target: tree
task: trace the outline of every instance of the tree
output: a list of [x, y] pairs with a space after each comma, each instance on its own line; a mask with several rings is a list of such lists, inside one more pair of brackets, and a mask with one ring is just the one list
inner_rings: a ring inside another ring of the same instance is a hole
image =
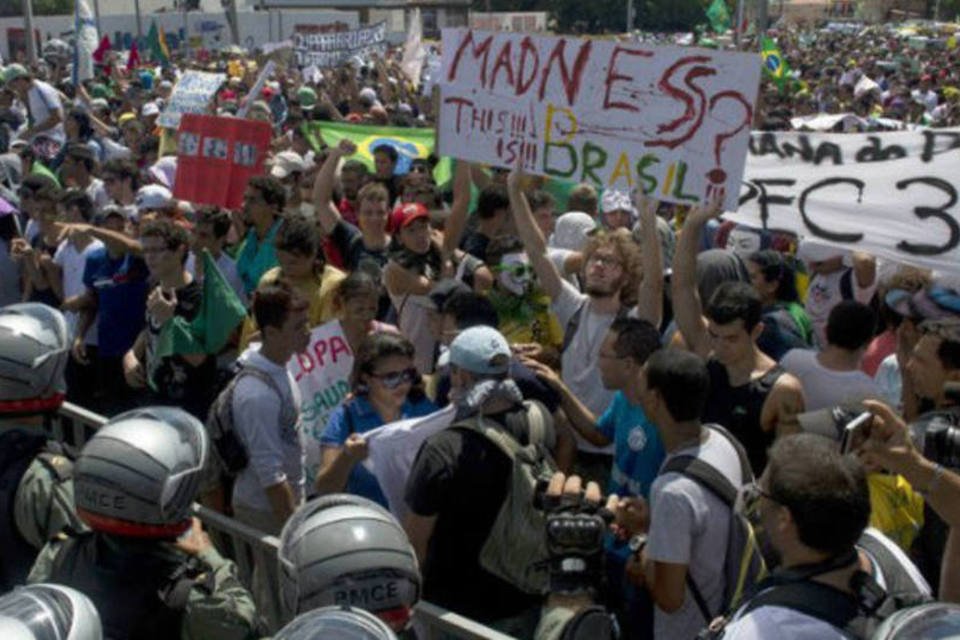
[[[557, 30], [562, 33], [619, 33], [625, 30], [627, 0], [473, 0], [473, 10], [485, 11], [489, 3], [491, 11], [547, 11], [557, 23]], [[706, 22], [704, 0], [633, 0], [637, 24], [632, 26], [646, 30], [663, 31], [691, 31], [697, 25]]]
[[[34, 15], [71, 15], [74, 10], [74, 4], [73, 0], [32, 0], [33, 12]], [[0, 0], [0, 17], [15, 17], [23, 15], [22, 8], [22, 0]]]

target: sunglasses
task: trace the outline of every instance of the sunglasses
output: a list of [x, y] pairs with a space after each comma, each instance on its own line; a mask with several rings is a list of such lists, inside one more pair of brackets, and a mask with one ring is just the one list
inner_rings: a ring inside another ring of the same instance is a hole
[[774, 496], [760, 487], [758, 483], [754, 481], [743, 485], [738, 491], [735, 502], [734, 507], [735, 512], [743, 514], [751, 523], [755, 524], [759, 521], [760, 515], [758, 509], [760, 498], [766, 498], [778, 504], [782, 504]]
[[533, 275], [534, 271], [531, 265], [519, 263], [513, 263], [515, 264], [501, 265], [497, 265], [492, 269], [497, 273], [507, 273], [512, 275], [517, 278], [522, 278]]
[[411, 367], [404, 370], [382, 374], [369, 374], [374, 378], [378, 379], [385, 388], [392, 390], [397, 388], [403, 384], [413, 384], [420, 380], [420, 376], [418, 371], [415, 367]]

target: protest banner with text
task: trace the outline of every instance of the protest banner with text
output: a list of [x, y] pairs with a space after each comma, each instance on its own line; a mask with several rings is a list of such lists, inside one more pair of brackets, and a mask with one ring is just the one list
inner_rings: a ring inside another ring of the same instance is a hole
[[960, 208], [958, 204], [958, 177], [960, 173], [960, 129], [933, 129], [924, 131], [875, 134], [821, 134], [754, 132], [751, 137], [745, 179], [740, 195], [738, 210], [723, 217], [754, 227], [789, 231], [824, 244], [871, 253], [880, 257], [952, 273], [960, 273]]
[[297, 64], [302, 67], [312, 65], [322, 68], [337, 67], [355, 56], [366, 58], [372, 53], [383, 55], [386, 50], [386, 21], [373, 25], [348, 31], [325, 33], [293, 33], [292, 40]]
[[271, 126], [266, 122], [214, 116], [187, 114], [181, 118], [178, 141], [178, 159], [174, 190], [175, 197], [197, 204], [209, 204], [234, 209], [241, 207], [245, 187], [249, 178], [262, 173], [272, 134]]
[[226, 74], [191, 71], [186, 71], [176, 84], [166, 107], [158, 118], [157, 122], [160, 126], [176, 130], [179, 126], [181, 117], [185, 114], [206, 114], [210, 103], [220, 86], [226, 80]]
[[349, 381], [354, 362], [354, 355], [346, 339], [339, 321], [335, 320], [312, 329], [309, 347], [302, 353], [296, 355], [288, 362], [287, 369], [298, 385], [301, 395], [300, 419], [306, 455], [307, 485], [311, 487], [320, 462], [320, 442], [330, 416], [346, 399], [350, 391]]
[[623, 190], [639, 189], [661, 200], [694, 204], [717, 194], [733, 207], [742, 175], [760, 77], [760, 58], [755, 54], [586, 39], [444, 29], [438, 145], [442, 154], [503, 167], [520, 166], [533, 173]]

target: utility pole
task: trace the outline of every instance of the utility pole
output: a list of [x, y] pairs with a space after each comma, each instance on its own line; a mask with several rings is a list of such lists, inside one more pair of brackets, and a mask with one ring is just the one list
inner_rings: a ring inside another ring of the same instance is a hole
[[135, 14], [136, 24], [137, 30], [138, 48], [139, 46], [139, 41], [142, 40], [143, 35], [142, 30], [141, 17], [140, 4], [139, 0], [134, 0]]
[[28, 62], [31, 66], [35, 65], [37, 61], [37, 53], [36, 42], [34, 36], [32, 4], [32, 0], [22, 0], [22, 6], [24, 18], [24, 26], [26, 34], [26, 50]]

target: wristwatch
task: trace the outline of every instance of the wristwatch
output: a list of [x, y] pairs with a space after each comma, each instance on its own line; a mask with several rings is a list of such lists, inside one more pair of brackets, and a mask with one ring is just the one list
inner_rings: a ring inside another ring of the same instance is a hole
[[639, 557], [647, 543], [648, 537], [646, 534], [636, 534], [631, 537], [628, 542], [628, 547], [634, 557]]

